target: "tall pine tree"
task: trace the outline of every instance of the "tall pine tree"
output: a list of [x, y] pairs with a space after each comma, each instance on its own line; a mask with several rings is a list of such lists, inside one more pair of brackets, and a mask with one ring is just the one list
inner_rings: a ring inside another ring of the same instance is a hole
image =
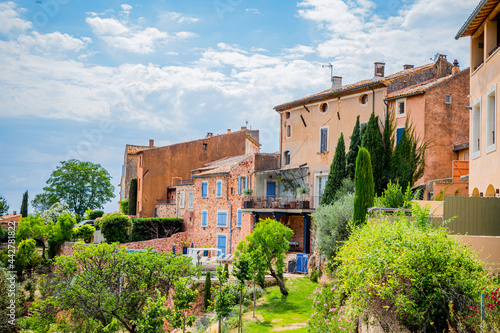
[[360, 117], [358, 114], [355, 126], [354, 126], [352, 134], [350, 139], [351, 139], [350, 143], [349, 150], [346, 156], [346, 176], [353, 180], [354, 179], [355, 171], [356, 160], [359, 148], [361, 145], [360, 120], [359, 122]]
[[380, 196], [388, 184], [384, 181], [386, 178], [386, 171], [384, 168], [385, 163], [384, 150], [384, 145], [382, 139], [382, 134], [378, 123], [379, 121], [378, 117], [372, 112], [371, 116], [363, 136], [362, 139], [362, 146], [368, 150], [370, 154], [372, 163], [373, 177], [375, 184], [375, 193]]
[[384, 171], [385, 169], [384, 177], [385, 175], [384, 182], [384, 188], [386, 188], [388, 183], [393, 178], [392, 173], [391, 162], [393, 154], [394, 146], [394, 134], [396, 130], [395, 114], [392, 110], [391, 112], [387, 112], [385, 120], [383, 133], [384, 151]]
[[26, 191], [23, 195], [22, 203], [21, 207], [20, 212], [23, 218], [28, 216], [28, 190], [26, 190]]
[[344, 178], [346, 178], [346, 165], [345, 144], [344, 140], [343, 133], [341, 133], [335, 150], [335, 154], [330, 168], [330, 172], [326, 183], [324, 193], [321, 199], [321, 205], [328, 205], [334, 203], [335, 194], [340, 187]]
[[128, 211], [128, 215], [136, 215], [137, 197], [137, 178], [135, 178], [131, 180], [129, 191], [129, 200]]
[[355, 225], [361, 225], [366, 221], [367, 209], [373, 207], [375, 194], [374, 189], [374, 183], [370, 153], [366, 148], [360, 147], [356, 161], [355, 182], [355, 193], [354, 202], [353, 221]]

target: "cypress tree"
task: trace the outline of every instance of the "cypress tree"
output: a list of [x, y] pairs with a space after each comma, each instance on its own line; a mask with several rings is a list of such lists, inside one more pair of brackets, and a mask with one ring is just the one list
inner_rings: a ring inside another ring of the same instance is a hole
[[392, 180], [392, 171], [391, 162], [393, 154], [394, 146], [394, 135], [396, 128], [394, 112], [388, 112], [385, 119], [383, 134], [384, 150], [384, 171], [385, 169], [384, 178], [384, 188], [387, 188], [387, 184]]
[[131, 180], [129, 191], [129, 200], [128, 215], [136, 215], [137, 197], [137, 178], [135, 178]]
[[384, 145], [382, 141], [382, 135], [380, 128], [378, 124], [379, 120], [377, 116], [372, 112], [371, 116], [363, 136], [362, 139], [362, 146], [368, 150], [370, 154], [372, 163], [373, 176], [375, 184], [375, 193], [379, 195], [383, 192], [386, 186], [384, 186], [384, 182], [386, 171], [384, 168], [385, 161], [384, 152]]
[[354, 126], [352, 134], [350, 138], [351, 139], [350, 143], [349, 150], [346, 156], [346, 176], [353, 180], [354, 180], [356, 160], [359, 148], [361, 145], [360, 120], [359, 122], [360, 117], [358, 114], [355, 126]]
[[335, 154], [332, 163], [330, 167], [330, 171], [325, 187], [324, 193], [321, 199], [321, 205], [328, 205], [334, 203], [335, 194], [340, 187], [341, 187], [342, 181], [346, 176], [346, 165], [345, 144], [344, 140], [343, 133], [341, 133], [335, 150]]
[[360, 147], [356, 161], [355, 180], [355, 192], [354, 203], [353, 220], [355, 225], [359, 225], [365, 223], [368, 208], [373, 207], [374, 203], [374, 183], [370, 153], [365, 148]]
[[207, 271], [206, 276], [205, 284], [204, 289], [204, 307], [206, 311], [207, 311], [210, 306], [211, 296], [211, 275], [210, 271]]
[[20, 212], [23, 218], [28, 216], [28, 190], [26, 190], [26, 191], [23, 195], [22, 203], [21, 207]]

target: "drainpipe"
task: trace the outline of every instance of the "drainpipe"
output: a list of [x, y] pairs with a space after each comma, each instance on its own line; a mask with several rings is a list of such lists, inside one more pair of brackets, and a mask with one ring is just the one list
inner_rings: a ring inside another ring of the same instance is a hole
[[230, 209], [229, 226], [229, 249], [228, 253], [231, 254], [232, 244], [232, 205], [229, 199], [229, 175], [226, 174], [225, 176], [226, 180], [226, 200], [229, 205]]

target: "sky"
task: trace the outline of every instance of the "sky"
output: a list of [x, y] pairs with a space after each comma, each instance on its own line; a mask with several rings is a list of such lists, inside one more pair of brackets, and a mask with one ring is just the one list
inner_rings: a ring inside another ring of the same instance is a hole
[[104, 207], [106, 211], [118, 210], [119, 188], [125, 144], [147, 145], [150, 138], [158, 146], [202, 138], [208, 132], [221, 133], [244, 126], [260, 130], [261, 152], [278, 151], [279, 118], [273, 106], [322, 91], [330, 87], [330, 69], [321, 66], [332, 63], [334, 75], [342, 76], [344, 85], [373, 77], [373, 62], [386, 62], [386, 75], [402, 70], [404, 64], [424, 65], [438, 52], [447, 55], [450, 62], [457, 58], [462, 68], [469, 67], [468, 39], [454, 40], [455, 35], [477, 4], [477, 0], [311, 0], [292, 1], [238, 0], [130, 1], [22, 0], [0, 3], [0, 195], [6, 198], [12, 211], [19, 211], [24, 191], [29, 190], [30, 201], [43, 190], [46, 181], [61, 162], [71, 158], [98, 163], [111, 173], [116, 197]]

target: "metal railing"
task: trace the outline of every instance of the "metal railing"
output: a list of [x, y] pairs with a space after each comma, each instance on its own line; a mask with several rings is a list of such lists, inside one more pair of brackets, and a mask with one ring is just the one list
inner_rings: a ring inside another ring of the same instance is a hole
[[310, 196], [303, 198], [292, 196], [252, 196], [251, 198], [242, 198], [242, 208], [269, 209], [312, 209], [316, 208], [315, 204], [319, 202], [319, 197]]
[[176, 185], [193, 185], [194, 183], [194, 179], [192, 178], [188, 179], [178, 179], [176, 183]]

